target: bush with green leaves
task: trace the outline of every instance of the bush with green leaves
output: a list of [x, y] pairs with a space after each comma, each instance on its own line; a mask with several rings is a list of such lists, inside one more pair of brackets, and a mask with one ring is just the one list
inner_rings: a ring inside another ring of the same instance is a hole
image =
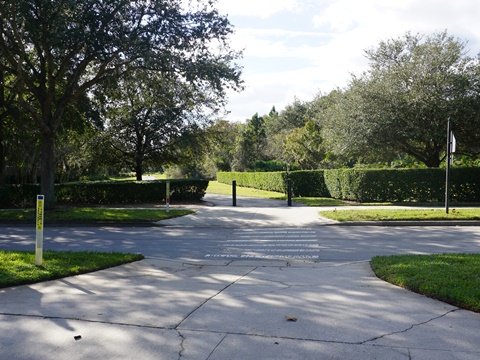
[[293, 196], [312, 197], [329, 196], [323, 177], [323, 170], [314, 170], [312, 171], [270, 172], [217, 172], [217, 181], [222, 183], [231, 184], [233, 180], [236, 180], [236, 185], [244, 187], [249, 187], [257, 189], [285, 193], [287, 192], [287, 179], [290, 178]]
[[[166, 199], [166, 180], [158, 180], [156, 181], [121, 181], [93, 182], [79, 182], [63, 184], [59, 184], [55, 186], [55, 191], [57, 202], [61, 204], [77, 205], [120, 204], [130, 204], [146, 202], [164, 202]], [[0, 191], [0, 206], [5, 207], [11, 206], [15, 207], [30, 206], [36, 203], [36, 195], [40, 193], [40, 185], [11, 185], [4, 188]], [[196, 201], [200, 200], [204, 197], [208, 184], [208, 180], [187, 180], [170, 180], [171, 201]]]
[[[337, 169], [325, 171], [325, 182], [330, 194], [334, 198], [362, 202], [383, 202], [388, 201], [392, 202], [411, 201], [444, 201], [445, 195], [446, 172], [442, 169], [432, 169], [427, 169]], [[455, 168], [451, 170], [450, 197], [452, 201], [473, 202], [480, 202], [480, 168]]]
[[243, 187], [248, 187], [262, 190], [273, 191], [284, 193], [286, 192], [285, 172], [217, 172], [217, 181], [221, 183], [230, 184], [235, 180], [237, 185]]
[[[285, 172], [217, 172], [217, 180], [222, 183], [231, 184], [234, 179], [238, 186], [249, 187], [264, 190], [286, 193], [287, 189], [287, 178], [291, 178], [292, 195], [298, 197], [326, 197], [361, 202], [392, 202], [413, 201], [426, 202], [443, 201], [445, 197], [445, 169], [420, 168], [422, 169], [339, 169]], [[480, 168], [475, 167], [471, 168], [451, 168], [450, 187], [450, 197], [451, 201], [472, 202], [480, 202]]]
[[330, 197], [330, 194], [326, 186], [324, 178], [324, 170], [301, 170], [299, 171], [293, 171], [288, 173], [288, 176], [291, 180], [292, 191], [292, 195], [296, 197]]

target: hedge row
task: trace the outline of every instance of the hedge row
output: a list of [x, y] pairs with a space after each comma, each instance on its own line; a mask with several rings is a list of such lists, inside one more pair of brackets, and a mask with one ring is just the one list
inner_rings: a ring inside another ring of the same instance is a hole
[[249, 187], [262, 190], [272, 191], [286, 193], [286, 186], [284, 172], [217, 172], [217, 181], [226, 184], [231, 184], [234, 179], [237, 185], [243, 187]]
[[[325, 181], [330, 193], [333, 198], [363, 202], [382, 202], [387, 201], [391, 202], [412, 201], [443, 201], [445, 197], [445, 170], [441, 169], [390, 169], [384, 170], [350, 169], [342, 170], [329, 170], [325, 172]], [[451, 201], [472, 202], [480, 202], [480, 168], [451, 168], [450, 197]]]
[[[146, 202], [164, 202], [166, 199], [166, 180], [156, 180], [158, 181], [126, 182], [84, 182], [61, 184], [55, 185], [55, 192], [57, 203], [62, 204], [88, 205], [111, 204], [132, 204]], [[25, 185], [10, 185], [0, 189], [0, 206], [4, 207], [17, 206], [29, 206], [34, 204], [36, 200], [36, 195], [40, 193], [40, 185], [35, 185], [27, 184]], [[171, 201], [182, 200], [192, 201], [201, 200], [205, 195], [208, 184], [208, 180], [170, 180]]]
[[328, 197], [329, 193], [324, 180], [323, 170], [314, 170], [312, 171], [272, 172], [217, 172], [217, 181], [226, 184], [231, 184], [233, 180], [236, 180], [236, 185], [244, 187], [249, 187], [263, 190], [287, 193], [287, 178], [291, 178], [292, 196], [310, 197], [315, 196]]
[[402, 201], [410, 200], [413, 201], [439, 201], [444, 198], [445, 190], [445, 172], [438, 169], [376, 170], [364, 170], [350, 169], [348, 170], [330, 170], [325, 175], [325, 180], [330, 193], [333, 198], [363, 202]]
[[[365, 169], [333, 169], [331, 170], [299, 171], [289, 172], [288, 176], [292, 182], [292, 195], [310, 197], [331, 197], [339, 199], [362, 202], [439, 201], [443, 201], [445, 197], [445, 169], [383, 169], [379, 170]], [[236, 172], [228, 173], [222, 172], [217, 174], [217, 181], [230, 184], [234, 180], [238, 181], [236, 185], [286, 193], [287, 172], [261, 173], [240, 173]], [[472, 202], [480, 202], [480, 168], [452, 168], [451, 172], [450, 197], [451, 201]]]
[[288, 176], [291, 180], [292, 186], [292, 195], [296, 197], [330, 197], [330, 194], [326, 185], [324, 175], [324, 170], [313, 170], [311, 171], [297, 171], [289, 172]]

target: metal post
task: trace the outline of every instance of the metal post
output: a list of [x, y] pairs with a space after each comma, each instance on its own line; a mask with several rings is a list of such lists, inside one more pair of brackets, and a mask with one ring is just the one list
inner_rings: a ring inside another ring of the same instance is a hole
[[445, 200], [445, 210], [447, 215], [449, 212], [449, 197], [450, 193], [449, 189], [450, 177], [451, 155], [452, 145], [452, 139], [451, 122], [450, 118], [448, 118], [447, 127], [447, 145], [446, 166], [446, 179]]
[[168, 180], [166, 183], [166, 212], [169, 213], [170, 197], [170, 183]]
[[236, 180], [233, 180], [232, 183], [232, 196], [233, 204], [232, 204], [234, 207], [237, 206], [236, 199]]
[[291, 183], [291, 179], [287, 179], [287, 190], [288, 206], [291, 207], [292, 205], [292, 192]]

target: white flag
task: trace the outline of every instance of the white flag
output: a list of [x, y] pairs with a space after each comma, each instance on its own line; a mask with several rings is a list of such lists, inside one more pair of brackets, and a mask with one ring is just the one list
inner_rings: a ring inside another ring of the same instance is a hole
[[456, 149], [456, 139], [452, 131], [451, 136], [451, 152], [454, 153], [455, 153]]

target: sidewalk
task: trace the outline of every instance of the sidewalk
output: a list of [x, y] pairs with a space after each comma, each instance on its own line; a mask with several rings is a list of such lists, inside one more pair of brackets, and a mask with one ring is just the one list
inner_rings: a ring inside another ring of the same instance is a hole
[[237, 206], [232, 206], [232, 198], [229, 196], [221, 195], [207, 194], [204, 199], [205, 203], [210, 206], [191, 207], [196, 210], [196, 214], [161, 221], [157, 222], [158, 225], [167, 226], [198, 227], [274, 227], [284, 226], [288, 227], [292, 226], [303, 227], [317, 226], [323, 224], [336, 223], [336, 222], [323, 218], [318, 215], [318, 209], [314, 207], [302, 206], [302, 204], [294, 203], [292, 207], [287, 207], [287, 201], [256, 198], [237, 197]]
[[191, 264], [159, 259], [147, 259], [140, 262], [89, 274], [28, 286], [0, 290], [0, 359], [20, 359], [143, 359], [221, 360], [270, 359], [352, 359], [359, 360], [386, 359], [390, 360], [449, 359], [473, 360], [480, 358], [478, 335], [480, 331], [480, 315], [406, 291], [377, 279], [372, 273], [368, 262], [350, 263], [294, 263], [289, 266], [283, 261], [260, 262], [244, 261]]
[[[321, 210], [334, 210], [336, 207], [310, 207], [300, 203], [292, 202], [292, 207], [287, 207], [287, 200], [278, 200], [243, 197], [237, 197], [237, 206], [233, 206], [232, 196], [208, 194], [204, 198], [205, 204], [210, 206], [191, 206], [197, 213], [186, 216], [160, 221], [155, 224], [164, 226], [199, 227], [274, 227], [282, 226], [289, 227], [342, 226], [480, 226], [480, 221], [476, 220], [428, 221], [362, 221], [340, 222], [322, 217], [317, 213]], [[372, 209], [376, 206], [356, 206], [352, 209]], [[403, 208], [409, 208], [404, 206], [389, 206], [388, 209]], [[341, 211], [348, 210], [348, 207], [342, 207]]]

